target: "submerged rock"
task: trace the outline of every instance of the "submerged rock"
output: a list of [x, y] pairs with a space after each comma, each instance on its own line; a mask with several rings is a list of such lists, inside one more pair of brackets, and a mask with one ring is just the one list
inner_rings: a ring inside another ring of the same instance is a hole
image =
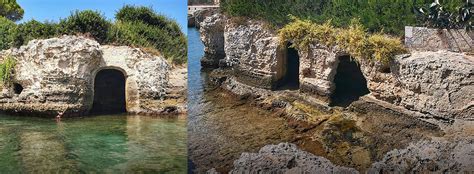
[[241, 173], [359, 173], [354, 169], [335, 165], [325, 158], [317, 156], [301, 150], [294, 144], [288, 143], [281, 143], [277, 145], [269, 145], [265, 146], [257, 153], [243, 153], [239, 159], [234, 162], [234, 168], [230, 173], [240, 174]]
[[[11, 87], [5, 87], [0, 98], [0, 110], [13, 113], [35, 114], [44, 116], [57, 114], [57, 112], [67, 110], [66, 115], [81, 115], [88, 114], [93, 107], [95, 102], [101, 104], [115, 100], [123, 100], [124, 107], [128, 113], [141, 113], [158, 114], [170, 106], [166, 103], [170, 89], [169, 82], [169, 77], [170, 66], [163, 57], [151, 55], [139, 49], [126, 46], [101, 46], [94, 40], [79, 36], [62, 36], [64, 37], [30, 41], [27, 45], [20, 48], [3, 51], [0, 55], [10, 55], [17, 60]], [[115, 70], [122, 74], [125, 81], [123, 86], [116, 86], [124, 89], [123, 99], [116, 96], [111, 96], [100, 101], [94, 101], [94, 90], [95, 76], [103, 70]]]

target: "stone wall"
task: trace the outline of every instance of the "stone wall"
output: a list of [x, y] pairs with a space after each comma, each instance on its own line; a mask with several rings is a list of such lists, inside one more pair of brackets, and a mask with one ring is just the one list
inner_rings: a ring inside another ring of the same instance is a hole
[[444, 50], [456, 52], [470, 52], [474, 47], [474, 32], [468, 32], [462, 29], [436, 29], [421, 27], [416, 27], [407, 26], [405, 29], [405, 43], [408, 48], [412, 50], [423, 51], [433, 51]]
[[[460, 118], [465, 119], [473, 119], [474, 111], [474, 92], [474, 76], [474, 57], [465, 54], [445, 51], [434, 52], [430, 51], [413, 51], [411, 55], [400, 55], [387, 66], [380, 63], [367, 60], [362, 60], [358, 62], [361, 71], [366, 80], [370, 95], [379, 100], [385, 101], [397, 106], [401, 106], [409, 110], [418, 112], [429, 117], [448, 119]], [[264, 22], [252, 20], [238, 23], [228, 18], [225, 22], [224, 41], [224, 49], [226, 57], [223, 61], [235, 71], [234, 75], [239, 82], [260, 88], [274, 89], [284, 72], [286, 48], [280, 48], [278, 39], [275, 32], [266, 28]], [[336, 73], [340, 57], [349, 55], [336, 48], [328, 48], [317, 43], [312, 43], [307, 51], [298, 51], [300, 59], [299, 71], [300, 92], [307, 93], [328, 102], [335, 88], [334, 78]], [[215, 15], [212, 19], [217, 20]]]
[[18, 48], [0, 52], [0, 56], [8, 54], [14, 57], [17, 62], [14, 75], [13, 82], [22, 86], [24, 91], [16, 95], [11, 87], [4, 87], [0, 96], [0, 110], [15, 113], [37, 114], [44, 116], [53, 115], [62, 110], [68, 109], [66, 114], [73, 115], [87, 115], [93, 104], [95, 74], [103, 69], [115, 69], [121, 71], [126, 79], [126, 108], [129, 113], [159, 113], [165, 106], [156, 104], [152, 108], [146, 103], [151, 100], [159, 103], [165, 100], [168, 87], [168, 72], [170, 68], [167, 62], [161, 57], [152, 56], [138, 49], [124, 46], [101, 46], [96, 41], [82, 37], [72, 36], [62, 36], [64, 37], [30, 41], [27, 45]]

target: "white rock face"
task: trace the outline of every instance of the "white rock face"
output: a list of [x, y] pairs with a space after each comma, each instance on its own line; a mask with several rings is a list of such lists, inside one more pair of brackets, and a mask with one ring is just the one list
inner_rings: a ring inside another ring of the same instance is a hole
[[206, 56], [201, 60], [201, 65], [206, 68], [207, 67], [217, 67], [220, 59], [222, 59], [225, 57], [224, 46], [224, 26], [226, 18], [220, 13], [217, 13], [212, 15], [205, 18], [204, 21], [200, 22], [199, 25], [200, 26], [199, 30], [201, 34], [201, 40], [205, 46], [204, 52]]
[[[410, 55], [401, 55], [392, 61], [389, 66], [385, 66], [380, 63], [367, 60], [362, 60], [358, 62], [361, 71], [367, 82], [367, 88], [376, 99], [386, 101], [394, 105], [403, 107], [409, 110], [418, 112], [427, 117], [446, 119], [474, 119], [474, 66], [474, 57], [465, 54], [446, 51], [432, 52], [428, 51], [422, 52], [415, 51]], [[215, 19], [222, 15], [217, 14], [204, 20], [202, 25], [213, 27], [206, 22], [225, 20], [224, 41], [225, 63], [234, 69], [236, 80], [245, 84], [264, 89], [274, 89], [286, 72], [286, 48], [280, 49], [279, 42], [275, 32], [266, 27], [264, 22], [253, 20], [238, 23], [224, 17], [220, 20]], [[336, 87], [334, 81], [340, 57], [348, 54], [336, 48], [329, 48], [313, 42], [309, 47], [308, 51], [298, 51], [299, 59], [299, 72], [300, 92], [307, 93], [328, 102]], [[213, 29], [201, 30], [202, 37], [206, 37]]]
[[88, 113], [92, 106], [93, 100], [95, 75], [102, 69], [113, 69], [121, 71], [126, 79], [126, 108], [129, 113], [159, 113], [168, 106], [164, 104], [169, 90], [168, 79], [170, 67], [164, 58], [150, 55], [138, 49], [125, 46], [100, 46], [96, 41], [79, 36], [62, 36], [64, 37], [32, 41], [18, 49], [3, 51], [2, 55], [11, 54], [17, 61], [13, 82], [23, 86], [23, 92], [14, 95], [11, 88], [4, 90], [0, 102], [0, 108], [6, 111], [24, 113], [34, 113], [42, 115], [52, 115], [68, 107], [67, 115], [83, 115]]
[[229, 21], [226, 25], [224, 34], [225, 40], [224, 46], [226, 55], [225, 61], [228, 66], [235, 66], [236, 73], [235, 73], [238, 80], [256, 86], [269, 89], [272, 88], [272, 82], [276, 80], [277, 71], [276, 63], [281, 56], [278, 45], [278, 39], [273, 32], [266, 29], [264, 27], [260, 22], [251, 20], [245, 22], [245, 25], [241, 25], [235, 24]]

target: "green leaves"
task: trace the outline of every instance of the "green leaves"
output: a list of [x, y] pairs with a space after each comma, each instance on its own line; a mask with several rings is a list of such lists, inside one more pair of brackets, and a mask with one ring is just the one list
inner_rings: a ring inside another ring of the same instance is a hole
[[151, 52], [160, 52], [165, 57], [173, 61], [174, 63], [181, 64], [187, 62], [187, 40], [185, 35], [181, 31], [180, 27], [175, 21], [156, 13], [150, 7], [138, 7], [126, 5], [117, 12], [116, 17], [117, 20], [109, 33], [107, 41], [111, 43], [128, 45], [148, 48], [148, 50], [152, 49], [159, 50]]
[[2, 16], [10, 20], [15, 21], [21, 20], [23, 18], [24, 10], [17, 4], [16, 0], [0, 0], [0, 16]]
[[58, 29], [57, 24], [48, 22], [42, 23], [35, 20], [31, 20], [29, 21], [18, 25], [16, 30], [13, 35], [14, 39], [13, 46], [18, 47], [29, 42], [30, 41], [34, 39], [44, 39], [49, 38], [54, 36], [58, 34]]
[[16, 62], [13, 57], [9, 56], [7, 56], [0, 65], [0, 83], [1, 81], [3, 85], [9, 85], [11, 82], [11, 76], [13, 72]]
[[3, 17], [0, 17], [0, 50], [2, 50], [10, 48], [13, 44], [14, 36], [14, 32], [15, 32], [17, 27], [15, 23]]
[[76, 34], [78, 33], [89, 34], [100, 43], [104, 43], [106, 39], [108, 30], [112, 24], [108, 21], [107, 21], [103, 15], [96, 11], [88, 10], [83, 11], [76, 11], [67, 18], [61, 20], [59, 24], [61, 33], [66, 34]]
[[61, 19], [59, 23], [45, 22], [40, 22], [33, 20], [17, 25], [13, 22], [0, 16], [0, 50], [7, 49], [13, 46], [19, 47], [34, 39], [44, 39], [67, 34], [71, 35], [82, 34], [89, 36], [96, 40], [102, 44], [117, 44], [145, 48], [145, 50], [154, 54], [160, 54], [178, 64], [186, 63], [187, 59], [187, 41], [186, 37], [182, 32], [177, 22], [162, 15], [158, 14], [148, 7], [138, 7], [126, 5], [116, 13], [116, 22], [112, 23], [105, 18], [102, 14], [96, 11], [89, 10], [72, 12], [70, 16], [65, 19]]
[[465, 4], [461, 6], [454, 7], [458, 10], [451, 10], [454, 8], [453, 5], [447, 4], [442, 4], [436, 0], [429, 5], [427, 4], [423, 7], [416, 7], [415, 11], [420, 22], [423, 26], [436, 28], [451, 29], [459, 29], [463, 28], [469, 30], [473, 29], [473, 18], [472, 16], [474, 12], [474, 4], [471, 0], [466, 0]]
[[[323, 23], [328, 20], [331, 19], [334, 26], [341, 27], [347, 27], [353, 18], [359, 18], [362, 24], [366, 27], [368, 31], [374, 33], [382, 31], [389, 34], [402, 36], [404, 33], [404, 27], [417, 24], [417, 20], [416, 16], [413, 12], [413, 8], [421, 4], [424, 4], [431, 0], [418, 0], [418, 2], [411, 0], [319, 0], [274, 0], [270, 1], [266, 0], [222, 0], [221, 7], [224, 12], [232, 16], [242, 16], [257, 19], [262, 19], [267, 21], [278, 27], [281, 27], [290, 22], [289, 14], [303, 19], [307, 19], [317, 23]], [[446, 8], [450, 10], [459, 4], [461, 0], [445, 0]]]
[[349, 54], [357, 60], [374, 60], [386, 64], [398, 54], [405, 53], [406, 51], [400, 40], [392, 37], [381, 34], [368, 34], [365, 27], [360, 22], [358, 19], [352, 19], [349, 26], [346, 28], [336, 28], [331, 25], [331, 20], [321, 25], [307, 20], [302, 20], [297, 18], [291, 17], [294, 20], [278, 31], [279, 40], [281, 45], [285, 45], [287, 41], [292, 41], [292, 46], [300, 50], [304, 51], [308, 49], [310, 44], [317, 43], [331, 48], [336, 46]]

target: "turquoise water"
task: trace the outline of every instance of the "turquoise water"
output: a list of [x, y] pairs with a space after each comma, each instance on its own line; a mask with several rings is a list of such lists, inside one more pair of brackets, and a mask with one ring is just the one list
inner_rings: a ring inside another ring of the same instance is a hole
[[185, 173], [187, 157], [186, 146], [186, 119], [180, 117], [171, 119], [151, 117], [124, 115], [111, 115], [81, 118], [64, 119], [59, 123], [53, 119], [18, 117], [0, 115], [0, 173]]

